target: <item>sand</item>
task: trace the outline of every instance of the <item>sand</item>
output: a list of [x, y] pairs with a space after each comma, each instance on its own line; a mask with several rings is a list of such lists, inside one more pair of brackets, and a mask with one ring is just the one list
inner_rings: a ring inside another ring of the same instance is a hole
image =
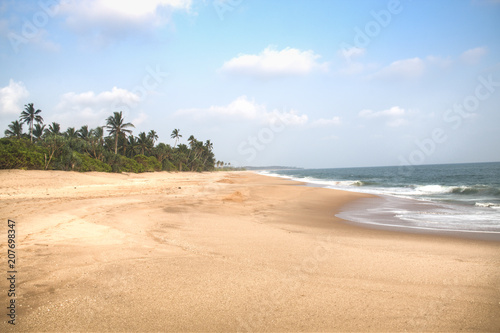
[[243, 172], [118, 174], [0, 170], [0, 229], [3, 276], [7, 276], [7, 219], [16, 220], [16, 327], [7, 324], [8, 282], [3, 278], [0, 287], [0, 305], [3, 309], [0, 331], [263, 331], [394, 332], [409, 331], [444, 332], [473, 331], [500, 332], [500, 243], [448, 237], [375, 230], [347, 224], [335, 216], [342, 206], [367, 195], [305, 186], [295, 182]]

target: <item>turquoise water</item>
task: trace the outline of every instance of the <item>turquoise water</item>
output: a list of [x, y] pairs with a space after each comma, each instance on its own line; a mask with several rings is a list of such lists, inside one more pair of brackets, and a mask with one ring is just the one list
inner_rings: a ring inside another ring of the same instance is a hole
[[386, 167], [286, 170], [263, 172], [265, 174], [288, 178], [335, 189], [375, 194], [385, 199], [379, 201], [372, 207], [363, 211], [343, 212], [342, 217], [358, 222], [367, 223], [403, 225], [412, 228], [447, 230], [470, 232], [481, 232], [500, 233], [500, 162], [490, 163], [431, 165], [404, 167]]

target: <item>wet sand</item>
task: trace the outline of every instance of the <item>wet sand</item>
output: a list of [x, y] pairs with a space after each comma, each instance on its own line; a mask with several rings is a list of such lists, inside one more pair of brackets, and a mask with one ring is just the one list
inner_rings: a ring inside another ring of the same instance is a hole
[[[382, 332], [419, 331], [500, 331], [500, 243], [431, 235], [425, 235], [378, 230], [347, 224], [335, 216], [343, 206], [368, 195], [303, 186], [299, 183], [245, 172], [117, 174], [0, 170], [1, 252], [7, 252], [7, 219], [16, 220], [17, 267], [16, 284], [16, 327], [7, 324], [8, 317], [3, 314], [1, 331], [337, 331], [375, 331]], [[8, 281], [2, 278], [0, 300], [2, 308], [8, 306]]]
[[459, 224], [449, 225], [435, 225], [428, 223], [415, 223], [415, 221], [408, 221], [398, 217], [399, 211], [408, 212], [422, 212], [440, 214], [442, 207], [430, 202], [411, 199], [393, 197], [384, 195], [378, 195], [377, 197], [365, 198], [349, 203], [342, 208], [342, 212], [336, 215], [349, 223], [369, 228], [409, 233], [439, 235], [464, 239], [483, 240], [500, 242], [500, 233], [497, 227], [484, 228], [481, 230], [472, 226], [466, 226]]

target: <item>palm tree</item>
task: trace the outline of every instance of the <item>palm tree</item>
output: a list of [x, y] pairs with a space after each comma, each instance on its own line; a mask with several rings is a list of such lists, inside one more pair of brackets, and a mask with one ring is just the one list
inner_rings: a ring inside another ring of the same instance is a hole
[[209, 158], [212, 157], [213, 157], [212, 151], [213, 149], [213, 143], [209, 140], [208, 139], [205, 143], [206, 154], [205, 158], [203, 162], [204, 167], [206, 167], [206, 163]]
[[171, 159], [172, 155], [172, 148], [168, 145], [163, 143], [159, 143], [156, 147], [153, 148], [153, 155], [157, 158], [158, 162], [162, 163], [164, 159]]
[[175, 159], [179, 164], [178, 170], [181, 171], [182, 171], [183, 167], [182, 169], [183, 164], [187, 164], [188, 160], [187, 154], [186, 154], [189, 150], [189, 148], [184, 144], [179, 144], [177, 151], [175, 153]]
[[190, 135], [190, 137], [188, 139], [189, 144], [190, 148], [188, 155], [188, 160], [190, 159], [191, 155], [194, 151], [195, 144], [198, 142], [194, 136], [195, 135]]
[[43, 136], [45, 128], [45, 125], [42, 125], [38, 123], [36, 124], [35, 125], [33, 131], [33, 135], [37, 140], [41, 140]]
[[77, 132], [78, 137], [85, 140], [86, 141], [88, 141], [91, 135], [92, 130], [89, 131], [88, 125], [83, 125]]
[[30, 127], [30, 137], [32, 143], [33, 141], [33, 126], [35, 121], [39, 123], [43, 123], [43, 118], [39, 115], [42, 111], [39, 109], [35, 110], [33, 103], [28, 103], [30, 104], [25, 105], [25, 109], [21, 114], [20, 118], [22, 122], [23, 123], [27, 123]]
[[179, 129], [175, 129], [172, 131], [171, 138], [176, 140], [174, 145], [174, 149], [177, 144], [178, 139], [182, 137], [181, 133], [180, 135], [180, 131]]
[[200, 159], [201, 156], [205, 147], [204, 148], [203, 142], [195, 140], [194, 138], [194, 141], [192, 145], [191, 151], [194, 152], [194, 157], [193, 155], [191, 163], [192, 167], [192, 171], [195, 171], [193, 170], [197, 169], [197, 165], [201, 164], [202, 163]]
[[85, 131], [84, 127], [88, 127], [85, 125], [79, 130], [79, 134], [84, 140], [89, 142], [91, 151], [91, 155], [98, 160], [102, 160], [104, 152], [103, 147], [104, 137], [103, 139], [104, 134], [103, 127], [98, 127], [89, 131], [87, 140], [85, 137]]
[[76, 131], [74, 127], [70, 127], [66, 130], [65, 135], [66, 137], [72, 139], [77, 138], [78, 136], [78, 131]]
[[61, 134], [60, 129], [60, 124], [55, 122], [52, 122], [47, 129], [44, 130], [45, 134], [50, 135], [59, 135]]
[[194, 148], [197, 141], [195, 137], [192, 134], [188, 139], [189, 144], [191, 149], [193, 149]]
[[213, 143], [209, 140], [208, 139], [205, 143], [205, 146], [210, 153], [213, 149]]
[[153, 147], [156, 141], [159, 137], [156, 132], [157, 131], [151, 130], [150, 130], [147, 136], [148, 136], [149, 139], [151, 139], [153, 145]]
[[125, 144], [126, 144], [124, 151], [125, 156], [132, 158], [136, 153], [137, 147], [138, 147], [138, 143], [136, 139], [137, 138], [132, 135], [129, 135], [128, 139]]
[[104, 139], [104, 131], [102, 126], [98, 126], [90, 131], [90, 136], [95, 137], [98, 141], [101, 146], [103, 145]]
[[130, 134], [133, 132], [126, 127], [136, 127], [131, 123], [125, 123], [122, 115], [122, 111], [119, 112], [114, 112], [113, 116], [108, 117], [106, 121], [107, 122], [106, 126], [108, 130], [110, 135], [114, 135], [115, 139], [115, 155], [117, 154], [118, 138], [121, 134]]
[[5, 136], [10, 137], [15, 137], [18, 139], [20, 139], [21, 138], [23, 134], [22, 131], [22, 127], [23, 123], [18, 121], [13, 121], [9, 126], [8, 124], [8, 129], [4, 131]]
[[146, 136], [145, 132], [141, 132], [138, 137], [137, 140], [137, 144], [140, 148], [141, 150], [141, 154], [144, 155], [145, 151], [150, 151], [151, 147], [153, 146], [151, 138], [148, 136]]

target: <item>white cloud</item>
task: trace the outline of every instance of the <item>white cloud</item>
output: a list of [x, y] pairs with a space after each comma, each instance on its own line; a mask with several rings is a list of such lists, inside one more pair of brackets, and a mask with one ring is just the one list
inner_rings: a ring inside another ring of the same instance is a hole
[[481, 59], [487, 52], [487, 48], [485, 47], [479, 47], [471, 49], [470, 49], [461, 54], [460, 58], [464, 63], [472, 65], [475, 64], [479, 63]]
[[392, 127], [398, 127], [403, 126], [409, 123], [408, 122], [406, 119], [399, 118], [397, 119], [386, 122], [387, 126]]
[[308, 119], [307, 115], [300, 115], [295, 110], [285, 111], [280, 111], [276, 109], [268, 111], [266, 106], [250, 100], [245, 96], [240, 96], [226, 106], [214, 106], [204, 109], [195, 108], [178, 110], [175, 114], [178, 116], [190, 116], [192, 119], [200, 121], [210, 118], [216, 118], [229, 119], [227, 118], [249, 120], [259, 122], [265, 124], [272, 124], [279, 123], [287, 125], [301, 125], [307, 123]]
[[102, 124], [106, 118], [116, 111], [124, 111], [125, 114], [131, 106], [137, 105], [140, 100], [139, 96], [124, 89], [113, 87], [111, 91], [105, 91], [97, 94], [92, 91], [76, 94], [78, 93], [70, 92], [62, 95], [59, 102], [56, 107], [56, 111], [55, 120], [69, 126], [80, 126], [84, 124], [94, 127]]
[[28, 103], [25, 99], [29, 96], [29, 92], [21, 81], [17, 82], [10, 78], [9, 85], [6, 86], [0, 89], [0, 115], [11, 115], [20, 114], [24, 108], [23, 109], [23, 105]]
[[321, 118], [316, 120], [311, 123], [312, 126], [329, 126], [340, 125], [341, 121], [340, 117], [336, 116], [332, 117], [334, 118], [327, 119]]
[[417, 57], [409, 59], [399, 60], [392, 63], [388, 66], [383, 68], [378, 72], [373, 75], [372, 78], [379, 79], [414, 79], [420, 77], [423, 73], [425, 69], [425, 65], [423, 60]]
[[207, 109], [198, 109], [196, 108], [180, 110], [175, 113], [181, 115], [191, 115], [196, 120], [200, 120], [207, 117], [232, 117], [250, 120], [255, 120], [261, 115], [267, 113], [265, 105], [260, 105], [250, 100], [245, 96], [240, 96], [226, 106], [211, 106]]
[[378, 118], [385, 119], [387, 126], [392, 127], [397, 127], [402, 126], [407, 124], [408, 122], [404, 117], [408, 115], [408, 112], [404, 109], [398, 106], [395, 106], [388, 109], [380, 111], [375, 111], [368, 109], [363, 110], [358, 113], [359, 118], [372, 119]]
[[365, 48], [353, 47], [349, 47], [351, 48], [346, 48], [339, 51], [338, 52], [339, 55], [343, 57], [348, 61], [349, 61], [353, 60], [350, 58], [356, 58], [361, 56], [365, 54], [366, 53], [366, 49]]
[[366, 52], [366, 48], [353, 47], [345, 48], [338, 51], [338, 54], [344, 61], [343, 67], [339, 68], [339, 73], [345, 75], [352, 75], [359, 74], [368, 70], [378, 67], [372, 63], [364, 63], [357, 60], [356, 59], [364, 56]]
[[146, 113], [142, 112], [141, 112], [130, 122], [133, 124], [137, 127], [139, 125], [145, 122], [149, 117]]
[[358, 116], [362, 118], [366, 118], [371, 119], [369, 118], [388, 117], [395, 117], [402, 116], [406, 113], [404, 109], [399, 107], [400, 106], [394, 106], [389, 109], [381, 111], [375, 111], [368, 109], [363, 110], [359, 112]]
[[306, 51], [302, 51], [298, 49], [288, 47], [280, 51], [278, 51], [271, 47], [268, 47], [258, 55], [247, 54], [243, 54], [231, 59], [223, 64], [221, 71], [232, 74], [261, 78], [267, 78], [289, 76], [306, 75], [316, 71], [328, 71], [328, 64], [318, 62], [319, 56], [310, 50]]
[[366, 69], [366, 67], [363, 63], [359, 62], [349, 61], [346, 66], [340, 69], [339, 72], [342, 74], [349, 75], [358, 74], [362, 72]]
[[71, 28], [79, 32], [88, 33], [94, 37], [98, 37], [104, 40], [127, 34], [150, 30], [155, 27], [160, 26], [168, 22], [171, 12], [176, 10], [189, 11], [193, 0], [143, 0], [139, 1], [129, 0], [125, 1], [121, 0], [90, 0], [86, 1], [74, 0], [67, 0], [60, 3], [58, 13], [65, 16], [67, 25]]
[[426, 60], [430, 65], [434, 65], [443, 68], [447, 68], [451, 66], [453, 62], [453, 61], [450, 57], [442, 58], [444, 57], [434, 56], [431, 55], [426, 57]]
[[157, 19], [160, 19], [159, 8], [169, 8], [172, 10], [190, 10], [192, 0], [143, 0], [139, 1], [129, 0], [125, 1], [121, 0], [90, 0], [86, 1], [72, 0], [61, 2], [59, 10], [64, 13], [72, 15], [67, 18], [71, 21], [76, 22], [79, 20], [89, 21], [103, 21], [107, 19], [125, 21], [132, 23], [143, 22], [150, 19], [154, 19], [154, 23], [158, 23]]
[[308, 121], [308, 115], [300, 115], [297, 111], [293, 110], [287, 111], [282, 111], [274, 110], [264, 115], [264, 122], [270, 124], [274, 124], [295, 125], [305, 125]]

